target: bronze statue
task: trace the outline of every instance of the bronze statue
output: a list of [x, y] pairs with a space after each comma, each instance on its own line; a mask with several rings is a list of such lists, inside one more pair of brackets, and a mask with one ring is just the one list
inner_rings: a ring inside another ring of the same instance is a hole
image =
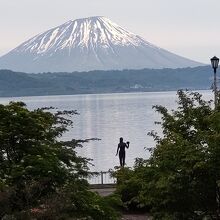
[[120, 141], [118, 145], [116, 156], [118, 155], [118, 151], [119, 152], [119, 156], [120, 166], [123, 167], [124, 167], [125, 163], [125, 157], [126, 155], [125, 148], [129, 148], [129, 146], [130, 142], [126, 142], [126, 143], [123, 142], [123, 138], [121, 136]]

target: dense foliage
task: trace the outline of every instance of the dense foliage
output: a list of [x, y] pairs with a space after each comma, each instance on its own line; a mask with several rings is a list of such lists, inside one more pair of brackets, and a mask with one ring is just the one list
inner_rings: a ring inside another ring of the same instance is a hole
[[78, 140], [62, 141], [61, 136], [67, 131], [69, 126], [72, 126], [72, 122], [69, 117], [77, 112], [71, 111], [56, 112], [54, 109], [37, 109], [32, 111], [27, 109], [24, 103], [12, 103], [5, 105], [0, 105], [0, 205], [0, 218], [3, 219], [67, 219], [71, 217], [71, 219], [116, 219], [116, 215], [109, 203], [115, 200], [110, 198], [105, 199], [90, 191], [86, 178], [89, 174], [88, 165], [89, 159], [78, 156], [76, 152], [76, 147], [81, 147], [86, 140]]
[[220, 155], [220, 105], [215, 109], [212, 108], [210, 101], [204, 101], [199, 93], [193, 93], [178, 91], [178, 106], [177, 110], [168, 111], [164, 106], [153, 106], [162, 116], [162, 122], [160, 122], [163, 132], [163, 136], [159, 137], [153, 130], [150, 134], [156, 140], [156, 148], [150, 148], [151, 154], [150, 158], [146, 160], [142, 159], [137, 159], [133, 169], [126, 168], [119, 170], [116, 174], [118, 178], [118, 192], [128, 208], [143, 209], [151, 212], [155, 219], [183, 220], [188, 219], [220, 219]]

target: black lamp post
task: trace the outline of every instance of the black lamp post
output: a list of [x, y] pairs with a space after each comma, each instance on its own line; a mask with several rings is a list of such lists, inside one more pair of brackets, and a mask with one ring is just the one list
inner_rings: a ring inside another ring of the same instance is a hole
[[214, 103], [216, 109], [217, 103], [217, 85], [216, 76], [216, 72], [218, 67], [219, 61], [219, 57], [218, 59], [215, 55], [212, 59], [211, 57], [211, 63], [212, 67], [214, 70], [214, 89], [213, 87], [214, 91]]

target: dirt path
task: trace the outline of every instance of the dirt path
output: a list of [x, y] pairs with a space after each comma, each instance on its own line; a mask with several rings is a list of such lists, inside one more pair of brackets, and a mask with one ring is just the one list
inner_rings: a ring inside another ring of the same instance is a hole
[[[116, 189], [115, 184], [92, 184], [94, 185], [90, 185], [91, 191], [96, 192], [100, 195], [104, 197], [112, 194], [115, 190]], [[146, 214], [135, 214], [127, 213], [123, 213], [122, 216], [121, 220], [151, 220], [153, 219]]]
[[110, 195], [114, 192], [116, 188], [115, 189], [115, 184], [92, 184], [94, 185], [90, 185], [91, 191], [96, 192], [101, 196], [104, 196], [102, 197]]

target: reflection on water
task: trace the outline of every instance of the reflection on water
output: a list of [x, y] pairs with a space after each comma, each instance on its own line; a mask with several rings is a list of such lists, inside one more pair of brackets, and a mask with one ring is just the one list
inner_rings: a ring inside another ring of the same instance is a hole
[[[0, 103], [7, 103], [12, 100], [24, 101], [30, 109], [48, 106], [52, 106], [57, 108], [60, 110], [76, 110], [81, 114], [73, 117], [74, 124], [74, 128], [69, 131], [63, 138], [68, 139], [73, 139], [100, 138], [100, 141], [93, 141], [85, 145], [85, 147], [79, 150], [79, 154], [93, 159], [94, 167], [91, 169], [97, 171], [105, 171], [119, 164], [118, 157], [115, 156], [118, 142], [120, 137], [124, 137], [124, 141], [130, 141], [130, 147], [126, 153], [126, 162], [128, 166], [132, 166], [136, 157], [141, 157], [145, 158], [149, 157], [149, 153], [144, 148], [155, 146], [153, 139], [146, 134], [151, 130], [155, 130], [161, 133], [160, 125], [155, 125], [154, 122], [160, 120], [160, 116], [152, 108], [153, 105], [160, 105], [165, 106], [169, 109], [172, 109], [176, 107], [176, 92], [150, 92], [148, 93], [107, 94], [87, 95], [61, 96], [22, 97], [20, 98], [0, 98]], [[206, 99], [211, 99], [212, 95], [210, 91], [202, 91]]]

